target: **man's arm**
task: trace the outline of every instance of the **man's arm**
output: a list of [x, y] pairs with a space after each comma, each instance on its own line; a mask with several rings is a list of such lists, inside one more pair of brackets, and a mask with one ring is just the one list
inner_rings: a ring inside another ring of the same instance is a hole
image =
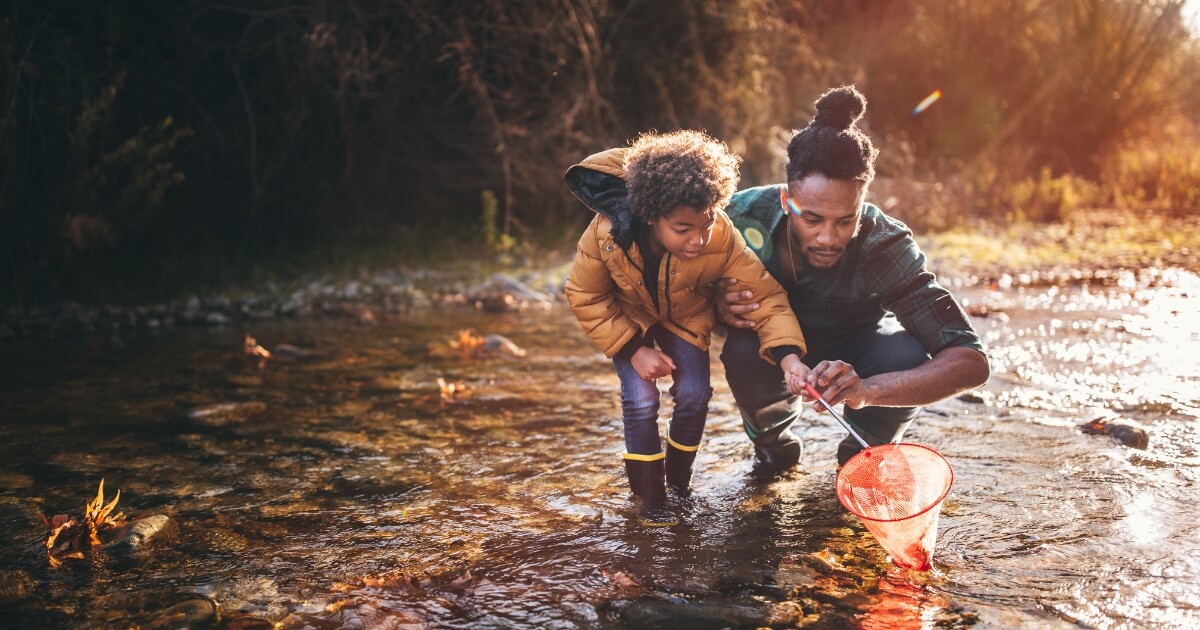
[[849, 407], [857, 409], [867, 406], [896, 407], [912, 407], [928, 405], [985, 384], [990, 376], [990, 367], [985, 355], [972, 347], [951, 346], [943, 349], [922, 365], [908, 370], [881, 374], [862, 379], [850, 364], [840, 361], [823, 361], [813, 368], [807, 379], [826, 399], [831, 405], [843, 402]]

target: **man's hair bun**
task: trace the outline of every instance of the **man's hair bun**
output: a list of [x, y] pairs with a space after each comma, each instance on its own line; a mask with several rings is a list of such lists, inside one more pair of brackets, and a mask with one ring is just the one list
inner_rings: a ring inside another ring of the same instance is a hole
[[865, 113], [866, 99], [854, 86], [842, 86], [828, 91], [819, 98], [816, 103], [816, 113], [813, 124], [832, 127], [838, 130], [847, 130]]

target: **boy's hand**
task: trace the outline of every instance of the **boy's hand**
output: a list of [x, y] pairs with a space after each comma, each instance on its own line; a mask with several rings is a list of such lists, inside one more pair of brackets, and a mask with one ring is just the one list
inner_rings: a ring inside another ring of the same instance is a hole
[[783, 370], [789, 393], [793, 395], [803, 395], [805, 392], [805, 383], [810, 371], [808, 367], [802, 363], [798, 355], [794, 354], [790, 354], [783, 358], [780, 365]]
[[644, 346], [637, 350], [631, 358], [631, 362], [635, 370], [642, 379], [650, 381], [672, 374], [675, 369], [675, 365], [670, 357], [656, 348]]

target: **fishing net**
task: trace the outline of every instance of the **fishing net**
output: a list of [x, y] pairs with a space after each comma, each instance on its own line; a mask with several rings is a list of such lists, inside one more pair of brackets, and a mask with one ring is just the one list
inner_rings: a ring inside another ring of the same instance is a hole
[[837, 495], [842, 504], [859, 518], [889, 554], [896, 565], [919, 570], [929, 570], [935, 544], [940, 508], [953, 482], [953, 471], [945, 458], [930, 448], [915, 444], [902, 443], [873, 446], [858, 453], [843, 466], [837, 477]]

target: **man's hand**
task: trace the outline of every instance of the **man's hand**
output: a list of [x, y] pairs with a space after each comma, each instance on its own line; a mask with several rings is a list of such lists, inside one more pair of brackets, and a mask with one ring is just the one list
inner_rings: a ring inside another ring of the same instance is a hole
[[[821, 361], [809, 372], [806, 381], [814, 387], [831, 406], [844, 402], [848, 408], [859, 409], [869, 404], [870, 393], [866, 384], [855, 371], [852, 365], [839, 360], [833, 361]], [[812, 407], [819, 412], [825, 411], [817, 402]]]
[[640, 377], [648, 382], [672, 374], [675, 369], [675, 365], [670, 357], [656, 348], [644, 346], [637, 350], [631, 358], [631, 363]]
[[788, 390], [793, 395], [799, 395], [803, 394], [805, 390], [804, 386], [810, 370], [807, 366], [802, 363], [798, 355], [794, 354], [789, 354], [781, 360], [780, 366], [783, 370]]
[[755, 322], [741, 317], [742, 314], [752, 312], [760, 308], [760, 303], [751, 301], [755, 298], [753, 290], [734, 287], [740, 282], [733, 278], [721, 278], [718, 283], [718, 289], [716, 297], [716, 303], [718, 319], [725, 324], [738, 328], [754, 328]]

